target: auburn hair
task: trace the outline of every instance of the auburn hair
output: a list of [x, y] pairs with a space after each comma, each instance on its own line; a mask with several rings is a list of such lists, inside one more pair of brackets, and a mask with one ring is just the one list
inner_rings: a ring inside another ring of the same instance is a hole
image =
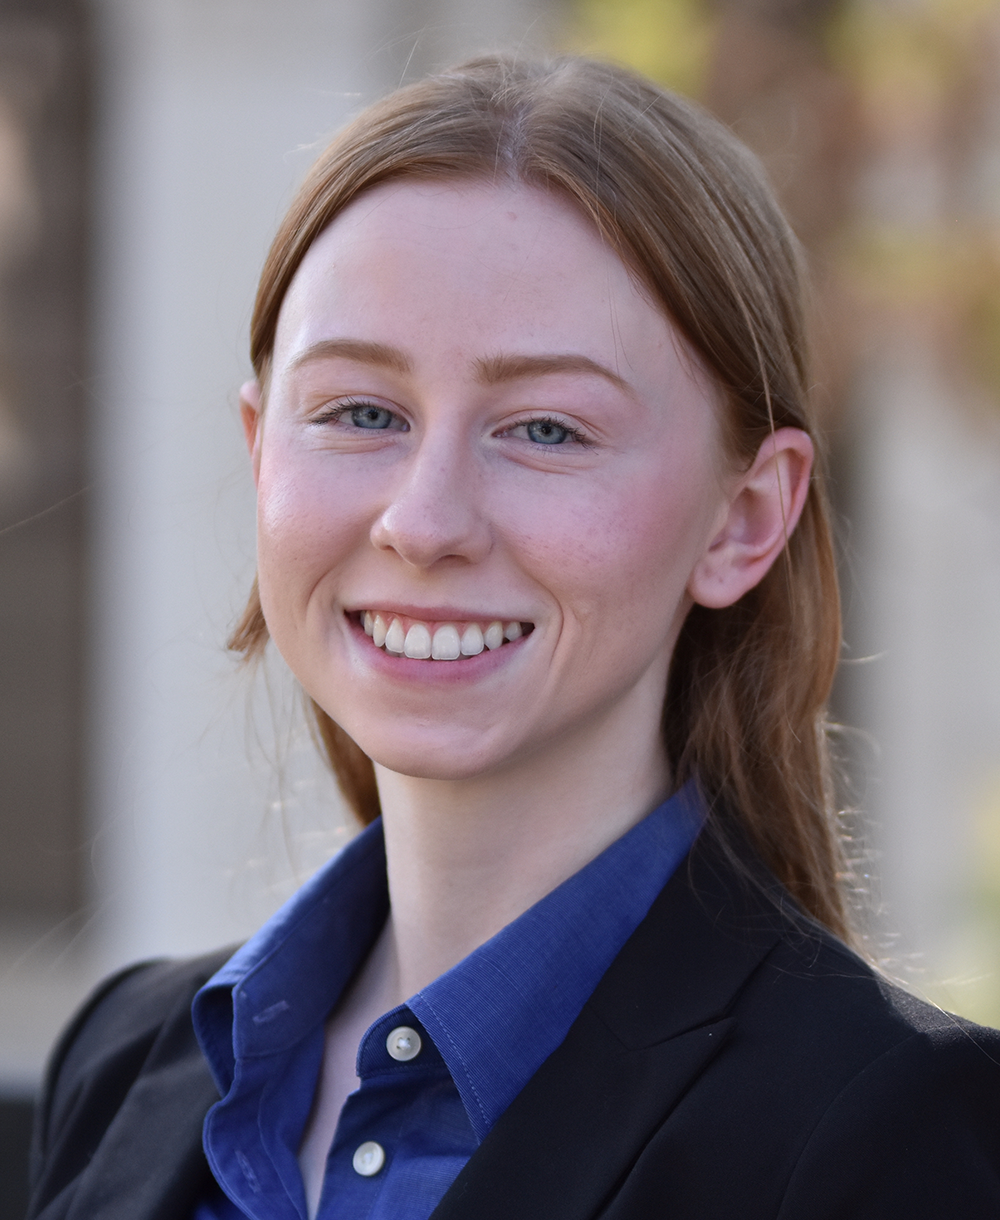
[[[251, 325], [251, 359], [265, 395], [279, 312], [288, 287], [312, 241], [357, 196], [389, 180], [450, 178], [522, 183], [558, 193], [587, 216], [667, 314], [721, 391], [723, 435], [731, 460], [747, 466], [772, 430], [790, 424], [819, 440], [808, 391], [802, 276], [797, 245], [755, 158], [721, 124], [698, 108], [620, 67], [575, 57], [539, 61], [495, 55], [477, 59], [401, 89], [366, 109], [332, 141], [313, 166], [278, 230], [263, 269]], [[843, 937], [848, 935], [842, 851], [833, 804], [825, 710], [840, 648], [840, 614], [835, 562], [821, 468], [815, 470], [799, 523], [779, 560], [760, 584], [727, 609], [692, 608], [676, 645], [664, 706], [663, 735], [676, 783], [695, 776], [708, 805], [710, 831], [737, 859], [746, 840], [807, 913]], [[349, 805], [364, 824], [380, 813], [373, 764], [342, 728], [313, 702], [315, 726]], [[229, 645], [249, 658], [262, 652], [268, 637], [256, 585]]]

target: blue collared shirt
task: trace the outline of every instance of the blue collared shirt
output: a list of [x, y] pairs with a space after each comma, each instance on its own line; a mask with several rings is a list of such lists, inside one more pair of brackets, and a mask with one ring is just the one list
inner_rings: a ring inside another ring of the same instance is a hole
[[[693, 843], [704, 817], [692, 784], [686, 786], [575, 874], [438, 979], [374, 1023], [361, 1040], [358, 1055], [359, 1088], [344, 1103], [328, 1161], [317, 1220], [425, 1220], [504, 1110], [565, 1036], [587, 999]], [[297, 1155], [322, 1063], [325, 1021], [375, 940], [388, 913], [384, 843], [379, 822], [365, 830], [293, 897], [199, 992], [193, 1008], [196, 1033], [223, 1097], [205, 1117], [204, 1147], [219, 1188], [198, 1204], [191, 1220], [304, 1220], [306, 1204]], [[422, 1049], [406, 1062], [390, 1056], [386, 1037], [401, 1026], [417, 1031]], [[375, 1144], [367, 1160], [356, 1157], [362, 1146]]]

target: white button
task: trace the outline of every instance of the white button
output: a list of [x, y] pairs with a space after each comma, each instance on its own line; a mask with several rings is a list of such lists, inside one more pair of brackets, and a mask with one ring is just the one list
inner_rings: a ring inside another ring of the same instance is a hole
[[417, 1031], [409, 1027], [403, 1026], [394, 1029], [388, 1036], [386, 1040], [387, 1051], [393, 1059], [402, 1062], [406, 1062], [416, 1057], [422, 1049], [422, 1041]]
[[369, 1177], [378, 1174], [385, 1162], [386, 1157], [383, 1147], [375, 1141], [366, 1141], [357, 1148], [353, 1156], [352, 1163], [355, 1172], [362, 1176]]

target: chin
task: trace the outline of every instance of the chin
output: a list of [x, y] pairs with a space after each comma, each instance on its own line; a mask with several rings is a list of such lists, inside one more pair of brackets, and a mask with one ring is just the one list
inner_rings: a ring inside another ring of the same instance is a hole
[[480, 737], [477, 748], [473, 749], [466, 743], [427, 741], [388, 743], [384, 740], [368, 741], [361, 735], [354, 738], [375, 764], [395, 773], [418, 779], [441, 781], [468, 781], [496, 770], [499, 764], [492, 751], [483, 750]]

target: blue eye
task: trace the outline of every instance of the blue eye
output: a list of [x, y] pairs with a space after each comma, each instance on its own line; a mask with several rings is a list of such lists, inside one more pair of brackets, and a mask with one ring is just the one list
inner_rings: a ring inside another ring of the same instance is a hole
[[364, 404], [352, 408], [350, 414], [352, 422], [357, 427], [366, 429], [379, 430], [390, 428], [394, 420], [394, 414], [387, 409], [373, 404]]
[[570, 430], [553, 420], [543, 419], [531, 421], [526, 424], [526, 433], [529, 439], [536, 443], [547, 445], [554, 445], [564, 443], [570, 436]]

